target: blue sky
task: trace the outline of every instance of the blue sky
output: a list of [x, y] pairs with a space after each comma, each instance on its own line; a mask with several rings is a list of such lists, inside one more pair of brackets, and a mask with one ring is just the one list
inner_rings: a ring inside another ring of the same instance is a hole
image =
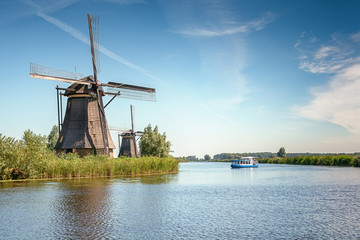
[[[174, 156], [195, 155], [199, 157], [225, 152], [257, 152], [264, 151], [277, 152], [282, 145], [289, 152], [360, 152], [360, 34], [360, 1], [267, 1], [207, 1], [87, 0], [1, 0], [0, 5], [0, 54], [2, 93], [0, 97], [2, 112], [0, 122], [0, 134], [20, 138], [24, 130], [29, 129], [41, 134], [48, 134], [53, 124], [57, 124], [56, 85], [67, 87], [66, 83], [29, 78], [29, 63], [33, 62], [58, 69], [80, 72], [85, 75], [92, 74], [87, 22], [87, 13], [101, 17], [99, 31], [101, 71], [99, 78], [102, 82], [114, 81], [157, 88], [157, 102], [144, 102], [118, 98], [106, 108], [107, 119], [110, 126], [121, 128], [130, 128], [130, 104], [135, 105], [135, 126], [139, 131], [149, 124], [158, 125], [161, 132], [165, 132], [171, 142]], [[116, 133], [112, 133], [113, 139], [117, 143]]]

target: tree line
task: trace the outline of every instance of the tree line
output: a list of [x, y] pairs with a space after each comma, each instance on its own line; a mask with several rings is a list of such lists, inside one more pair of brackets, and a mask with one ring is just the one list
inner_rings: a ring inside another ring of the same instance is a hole
[[266, 158], [258, 159], [258, 163], [280, 164], [284, 164], [305, 165], [315, 165], [336, 166], [345, 166], [360, 167], [360, 156], [355, 154], [349, 155], [343, 155], [339, 154], [335, 155], [321, 154], [320, 155], [287, 157]]
[[303, 153], [286, 153], [285, 147], [281, 147], [278, 151], [277, 153], [265, 152], [256, 152], [234, 153], [224, 153], [216, 154], [211, 158], [210, 154], [205, 154], [203, 158], [199, 158], [194, 155], [192, 155], [185, 157], [181, 157], [180, 159], [184, 161], [228, 161], [241, 158], [244, 157], [251, 156], [255, 157], [259, 159], [267, 159], [278, 158], [293, 157], [320, 156], [342, 156], [346, 155], [355, 156], [360, 155], [360, 153], [359, 152], [351, 153], [311, 153], [307, 152]]

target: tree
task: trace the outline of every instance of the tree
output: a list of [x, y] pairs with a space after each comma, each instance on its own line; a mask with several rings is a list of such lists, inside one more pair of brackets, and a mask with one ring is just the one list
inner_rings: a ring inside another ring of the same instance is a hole
[[59, 130], [57, 125], [53, 125], [53, 126], [47, 138], [47, 145], [49, 149], [54, 149], [55, 146], [58, 140], [59, 136]]
[[211, 159], [210, 155], [206, 154], [204, 157], [204, 159], [205, 161], [209, 161]]
[[189, 161], [198, 161], [198, 158], [194, 155], [189, 156], [185, 157], [186, 160]]
[[286, 152], [284, 147], [281, 147], [277, 153], [277, 156], [280, 157], [286, 157]]
[[168, 157], [169, 155], [171, 143], [170, 142], [166, 140], [166, 136], [165, 133], [161, 134], [160, 134], [158, 130], [158, 126], [155, 126], [154, 131], [152, 128], [150, 124], [144, 129], [144, 133], [143, 133], [139, 143], [141, 155], [145, 156]]
[[46, 136], [44, 135], [36, 134], [30, 130], [25, 130], [22, 137], [22, 141], [24, 145], [24, 146], [32, 151], [38, 151], [42, 149], [46, 149]]

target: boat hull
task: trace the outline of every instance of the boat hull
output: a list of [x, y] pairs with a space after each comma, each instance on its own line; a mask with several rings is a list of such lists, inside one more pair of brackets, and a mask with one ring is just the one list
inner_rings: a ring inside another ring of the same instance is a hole
[[247, 164], [249, 165], [239, 164], [231, 164], [231, 168], [256, 168], [259, 166], [257, 165], [251, 165]]

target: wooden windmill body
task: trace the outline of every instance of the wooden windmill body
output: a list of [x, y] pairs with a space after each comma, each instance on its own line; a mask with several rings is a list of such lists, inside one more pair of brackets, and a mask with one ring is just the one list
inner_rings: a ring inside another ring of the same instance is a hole
[[[103, 138], [102, 127], [99, 109], [98, 102], [87, 86], [74, 83], [69, 87], [75, 91], [66, 90], [64, 95], [68, 98], [66, 106], [65, 118], [62, 124], [62, 130], [55, 148], [59, 152], [73, 152], [80, 155], [99, 154], [106, 154]], [[105, 115], [104, 118], [106, 131], [106, 135], [109, 149], [109, 156], [113, 157], [113, 150], [115, 147], [110, 134]]]
[[119, 153], [119, 157], [121, 156], [134, 157], [138, 157], [139, 155], [138, 150], [136, 145], [136, 141], [131, 131], [132, 130], [124, 132], [121, 135], [121, 145]]
[[[97, 21], [88, 14], [88, 18], [92, 60], [93, 66], [94, 76], [83, 77], [81, 74], [58, 70], [31, 63], [30, 66], [30, 77], [73, 83], [69, 88], [56, 88], [65, 91], [62, 95], [68, 97], [64, 120], [61, 124], [59, 119], [59, 130], [61, 128], [58, 141], [55, 147], [56, 151], [65, 153], [72, 152], [76, 153], [82, 156], [92, 154], [105, 154], [113, 158], [113, 150], [115, 146], [111, 138], [105, 114], [105, 108], [116, 96], [140, 100], [155, 101], [155, 89], [144, 87], [114, 82], [102, 83], [98, 80], [97, 75], [99, 67], [98, 60], [98, 41], [94, 42], [93, 31], [95, 26], [97, 30]], [[113, 97], [104, 107], [103, 100], [104, 95], [112, 95]], [[104, 91], [103, 86], [107, 88], [107, 92]]]
[[136, 136], [141, 136], [143, 132], [138, 131], [134, 132], [134, 120], [133, 105], [130, 105], [131, 113], [131, 119], [132, 129], [127, 130], [122, 132], [121, 137], [121, 146], [119, 152], [119, 157], [121, 156], [134, 157], [139, 157], [140, 155], [139, 151], [138, 150], [136, 142]]

